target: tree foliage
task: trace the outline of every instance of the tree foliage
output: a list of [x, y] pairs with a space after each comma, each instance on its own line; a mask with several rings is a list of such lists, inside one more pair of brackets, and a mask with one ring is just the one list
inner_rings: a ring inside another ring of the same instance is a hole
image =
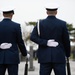
[[69, 32], [75, 30], [75, 29], [72, 24], [67, 23], [67, 27], [69, 31]]
[[75, 42], [75, 33], [75, 29], [72, 24], [68, 24], [67, 22], [67, 26], [69, 33], [69, 35], [73, 37], [74, 39], [70, 39], [72, 38], [69, 39], [73, 42]]
[[34, 25], [35, 27], [36, 23], [37, 22], [28, 22], [29, 25]]

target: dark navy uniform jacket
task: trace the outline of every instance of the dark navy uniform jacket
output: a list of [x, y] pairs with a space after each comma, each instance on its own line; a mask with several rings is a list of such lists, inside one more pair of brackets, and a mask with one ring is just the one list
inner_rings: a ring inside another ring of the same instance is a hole
[[3, 43], [11, 43], [12, 45], [13, 46], [8, 49], [1, 49], [0, 47], [0, 64], [18, 64], [20, 62], [19, 57], [19, 51], [21, 51], [22, 55], [25, 56], [27, 55], [27, 53], [24, 43], [22, 39], [21, 31], [20, 24], [14, 22], [9, 19], [3, 19], [0, 23], [0, 44]]
[[[38, 35], [37, 26], [35, 26], [31, 34], [31, 35], [30, 39], [34, 42], [38, 44], [39, 44], [38, 53], [37, 52], [38, 56], [38, 62], [42, 63], [51, 62], [61, 63], [65, 63], [65, 57], [69, 57], [70, 55], [70, 43], [68, 31], [66, 26], [66, 22], [58, 19], [54, 16], [48, 16], [47, 18], [40, 21], [40, 26], [39, 24], [40, 32], [40, 36]], [[49, 47], [47, 46], [47, 42], [49, 39], [53, 39], [59, 43], [60, 44], [56, 47]]]

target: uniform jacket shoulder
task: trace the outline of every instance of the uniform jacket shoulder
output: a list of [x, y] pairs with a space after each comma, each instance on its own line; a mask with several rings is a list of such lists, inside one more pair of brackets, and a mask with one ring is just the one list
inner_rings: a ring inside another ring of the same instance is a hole
[[64, 23], [66, 23], [66, 21], [62, 20], [57, 18], [58, 21]]
[[19, 23], [12, 21], [12, 23], [16, 24], [17, 25], [21, 25]]

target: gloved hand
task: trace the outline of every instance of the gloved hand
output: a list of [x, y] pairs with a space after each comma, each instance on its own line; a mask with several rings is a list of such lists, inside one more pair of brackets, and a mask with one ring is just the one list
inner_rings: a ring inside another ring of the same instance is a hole
[[56, 42], [53, 38], [52, 40], [48, 40], [47, 45], [47, 46], [51, 47], [55, 47], [58, 46], [58, 42]]
[[26, 59], [29, 59], [30, 58], [30, 54], [27, 54]]
[[11, 43], [2, 43], [0, 46], [1, 49], [8, 49], [13, 46], [12, 45]]

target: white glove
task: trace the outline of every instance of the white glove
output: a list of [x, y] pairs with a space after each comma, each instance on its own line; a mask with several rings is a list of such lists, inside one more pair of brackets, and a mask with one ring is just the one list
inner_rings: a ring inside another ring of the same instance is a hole
[[2, 43], [0, 46], [1, 49], [8, 49], [13, 45], [10, 43]]
[[51, 47], [55, 47], [58, 46], [58, 42], [56, 42], [53, 38], [52, 40], [48, 40], [47, 45], [47, 46]]
[[26, 59], [29, 59], [30, 58], [30, 54], [27, 54]]

